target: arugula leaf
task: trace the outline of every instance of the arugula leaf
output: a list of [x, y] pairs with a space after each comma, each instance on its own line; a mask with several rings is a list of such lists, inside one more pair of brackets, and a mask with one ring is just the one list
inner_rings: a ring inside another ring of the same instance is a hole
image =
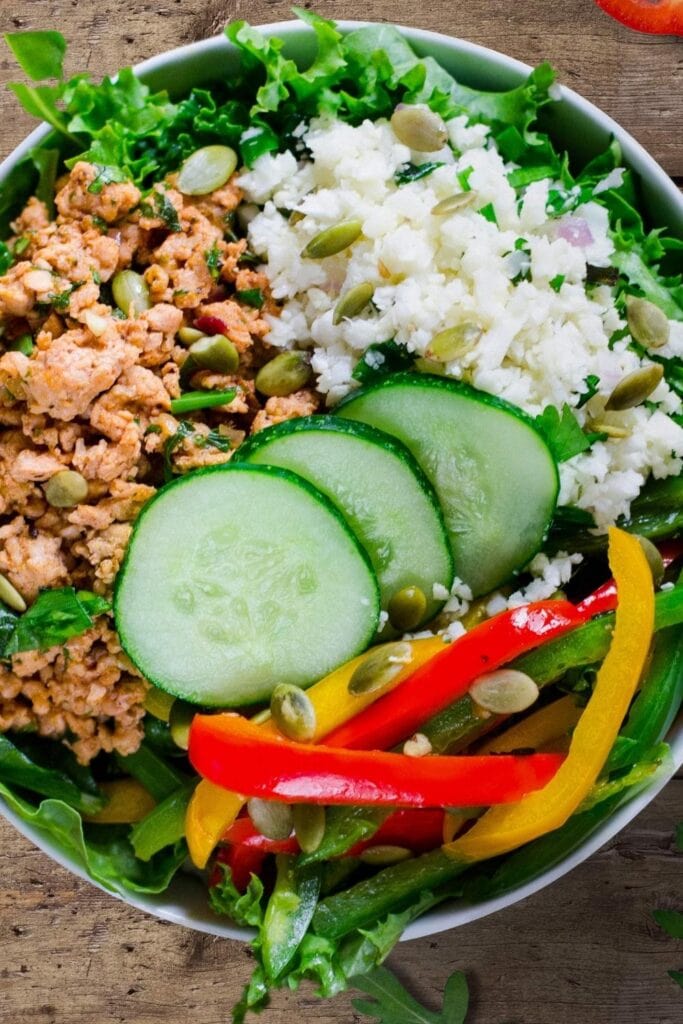
[[106, 801], [100, 793], [84, 792], [65, 772], [38, 764], [14, 744], [10, 740], [7, 735], [0, 735], [0, 779], [3, 783], [17, 786], [43, 796], [60, 799], [78, 811], [92, 813], [103, 807]]
[[414, 363], [415, 357], [403, 346], [392, 340], [369, 345], [352, 372], [352, 378], [363, 385], [372, 383], [387, 375], [407, 369]]
[[61, 33], [54, 31], [26, 31], [5, 34], [4, 38], [22, 69], [30, 78], [36, 81], [52, 78], [62, 79], [63, 74], [63, 61], [66, 51], [66, 41]]
[[229, 866], [219, 861], [218, 866], [222, 871], [222, 878], [209, 888], [209, 900], [211, 908], [217, 913], [227, 915], [238, 925], [248, 925], [259, 928], [263, 924], [264, 914], [262, 903], [264, 892], [263, 884], [257, 876], [252, 874], [246, 891], [242, 894], [237, 890], [233, 882]]
[[354, 987], [358, 988], [372, 997], [372, 1001], [357, 999], [352, 1000], [353, 1007], [364, 1015], [375, 1018], [379, 1024], [463, 1024], [467, 1014], [469, 998], [467, 982], [463, 972], [457, 971], [450, 976], [445, 987], [442, 1013], [437, 1013], [427, 1010], [412, 997], [391, 971], [379, 966], [371, 973], [353, 979]]
[[657, 924], [670, 936], [677, 939], [683, 939], [683, 913], [675, 910], [661, 910], [654, 910], [652, 915]]
[[[58, 644], [63, 645], [67, 640], [84, 632], [92, 626], [94, 617], [109, 611], [111, 607], [103, 598], [85, 591], [76, 592], [73, 586], [42, 591], [33, 604], [20, 616], [15, 619], [14, 628], [1, 649], [3, 658], [28, 650], [43, 650]], [[7, 620], [0, 616], [0, 640], [7, 634]]]
[[547, 406], [540, 415], [535, 418], [534, 422], [537, 429], [544, 437], [553, 455], [557, 462], [563, 462], [589, 449], [594, 442], [603, 438], [603, 434], [593, 433], [585, 434], [575, 417], [571, 407], [565, 403], [562, 408], [561, 413], [554, 405]]
[[419, 180], [429, 175], [439, 167], [444, 166], [443, 161], [430, 161], [417, 165], [409, 162], [400, 166], [393, 177], [397, 185], [401, 185]]
[[182, 841], [158, 854], [147, 863], [140, 861], [135, 855], [127, 836], [128, 827], [84, 825], [79, 812], [60, 799], [49, 798], [34, 806], [0, 781], [0, 796], [14, 813], [28, 823], [47, 833], [67, 857], [74, 860], [92, 878], [106, 889], [123, 895], [128, 892], [156, 894], [166, 890], [172, 878], [187, 857], [187, 846]]

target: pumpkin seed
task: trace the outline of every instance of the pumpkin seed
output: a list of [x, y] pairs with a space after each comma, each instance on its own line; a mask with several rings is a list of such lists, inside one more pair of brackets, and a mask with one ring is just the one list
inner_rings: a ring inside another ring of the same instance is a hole
[[177, 337], [180, 342], [186, 345], [190, 345], [200, 340], [206, 336], [203, 332], [195, 328], [187, 326], [183, 326], [177, 333]]
[[358, 220], [350, 220], [338, 223], [318, 233], [305, 247], [301, 255], [306, 258], [326, 258], [341, 252], [355, 242], [362, 233], [362, 222]]
[[274, 840], [283, 840], [289, 838], [292, 832], [293, 824], [292, 808], [288, 804], [272, 801], [268, 801], [257, 798], [252, 798], [247, 803], [247, 811], [254, 826], [262, 836]]
[[426, 735], [418, 732], [413, 735], [409, 740], [405, 741], [403, 748], [403, 753], [408, 756], [418, 758], [430, 755], [433, 749], [430, 741]]
[[20, 612], [24, 612], [27, 607], [25, 600], [8, 579], [4, 575], [0, 574], [0, 599], [6, 606], [15, 611]]
[[117, 306], [128, 318], [132, 318], [152, 307], [148, 287], [143, 277], [135, 271], [129, 269], [117, 272], [112, 281], [112, 295]]
[[374, 285], [370, 282], [363, 282], [350, 289], [340, 297], [335, 307], [333, 314], [333, 324], [338, 325], [345, 318], [353, 317], [361, 313], [370, 301], [374, 293]]
[[597, 421], [590, 421], [590, 431], [604, 434], [609, 438], [618, 439], [622, 439], [629, 436], [629, 430], [614, 424]]
[[270, 708], [272, 717], [277, 727], [282, 734], [295, 741], [304, 742], [312, 740], [314, 736], [316, 727], [316, 715], [314, 706], [304, 690], [295, 685], [283, 683], [276, 686], [272, 694]]
[[239, 366], [239, 354], [234, 344], [222, 334], [204, 337], [193, 343], [189, 349], [189, 354], [193, 359], [197, 367], [222, 374], [233, 374]]
[[390, 845], [377, 845], [366, 849], [361, 852], [358, 859], [363, 863], [370, 866], [380, 867], [387, 866], [399, 863], [413, 857], [413, 852], [405, 847]]
[[197, 710], [194, 706], [182, 700], [176, 699], [171, 706], [169, 716], [169, 729], [171, 737], [177, 746], [183, 750], [187, 750], [189, 745], [189, 736], [191, 723]]
[[391, 117], [391, 126], [398, 140], [413, 150], [421, 152], [432, 152], [442, 149], [448, 140], [448, 135], [445, 123], [439, 115], [422, 105], [414, 105], [398, 104]]
[[661, 554], [655, 545], [647, 538], [640, 535], [635, 535], [644, 553], [652, 574], [654, 586], [659, 587], [664, 580], [665, 568]]
[[663, 311], [653, 303], [645, 299], [633, 296], [626, 297], [627, 321], [631, 336], [639, 343], [648, 348], [658, 348], [664, 346], [669, 341], [670, 327], [669, 322]]
[[477, 191], [472, 190], [467, 192], [462, 192], [449, 196], [442, 200], [433, 207], [431, 211], [432, 215], [448, 215], [463, 209], [471, 205], [478, 197]]
[[312, 854], [319, 848], [324, 835], [326, 823], [326, 815], [324, 806], [310, 804], [297, 804], [292, 809], [294, 832], [302, 852]]
[[605, 409], [609, 411], [623, 411], [637, 406], [647, 399], [657, 387], [663, 378], [663, 367], [659, 364], [651, 364], [640, 368], [628, 374], [615, 386], [606, 403]]
[[258, 391], [270, 397], [274, 396], [283, 397], [289, 395], [305, 386], [310, 381], [312, 374], [310, 363], [310, 357], [307, 353], [299, 351], [287, 351], [279, 354], [260, 369], [255, 379], [255, 385]]
[[178, 177], [178, 187], [181, 192], [187, 195], [206, 195], [218, 189], [227, 182], [237, 167], [238, 159], [236, 152], [229, 147], [222, 145], [210, 145], [198, 149], [187, 158], [181, 167]]
[[240, 228], [246, 233], [250, 223], [261, 211], [259, 207], [254, 203], [242, 203], [237, 209], [236, 214], [236, 218]]
[[496, 671], [480, 676], [470, 688], [469, 694], [475, 704], [487, 711], [497, 714], [511, 714], [520, 712], [531, 706], [539, 697], [539, 688], [533, 679], [525, 673], [511, 669], [501, 669]]
[[143, 705], [146, 711], [154, 717], [164, 722], [168, 722], [175, 699], [172, 695], [154, 686], [150, 686], [146, 693], [143, 701]]
[[480, 336], [480, 332], [474, 324], [464, 323], [440, 331], [433, 337], [426, 351], [427, 358], [435, 360], [441, 363], [447, 363], [462, 356], [471, 350]]
[[88, 494], [88, 483], [81, 473], [71, 470], [65, 470], [57, 473], [50, 478], [44, 486], [45, 497], [49, 505], [58, 508], [71, 508], [83, 502]]
[[388, 686], [391, 682], [412, 660], [412, 649], [410, 643], [403, 641], [386, 644], [375, 649], [357, 666], [350, 679], [348, 685], [349, 693], [357, 695], [375, 692]]
[[425, 594], [418, 586], [407, 586], [396, 593], [390, 598], [387, 609], [390, 623], [395, 629], [405, 632], [415, 628], [423, 620], [427, 607], [427, 600]]

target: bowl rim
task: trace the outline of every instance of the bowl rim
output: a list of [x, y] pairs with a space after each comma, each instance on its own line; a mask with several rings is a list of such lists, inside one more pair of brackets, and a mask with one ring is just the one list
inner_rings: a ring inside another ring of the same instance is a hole
[[[478, 920], [515, 904], [558, 880], [592, 855], [634, 819], [658, 794], [683, 764], [683, 715], [670, 732], [671, 764], [655, 782], [637, 793], [595, 829], [578, 848], [556, 865], [524, 884], [507, 891], [502, 895], [475, 903], [447, 903], [430, 911], [406, 928], [402, 941], [434, 934]], [[200, 908], [167, 899], [165, 893], [154, 896], [114, 891], [97, 882], [41, 829], [20, 819], [0, 798], [0, 815], [53, 860], [104, 892], [163, 920], [221, 937], [244, 940], [253, 937], [253, 930], [206, 917]], [[634, 137], [598, 107], [568, 87], [560, 84], [555, 97], [616, 138], [622, 146], [625, 163], [630, 165], [657, 191], [663, 206], [683, 223], [683, 196], [666, 172]], [[512, 73], [521, 80], [531, 72], [531, 66], [496, 50], [442, 33], [396, 24], [396, 28], [421, 51], [445, 48], [453, 53], [479, 57], [489, 65]], [[168, 71], [176, 64], [196, 56], [235, 49], [224, 34], [214, 36], [165, 51], [134, 66], [135, 74], [144, 79]], [[50, 133], [49, 125], [39, 125], [0, 162], [0, 181]], [[266, 35], [279, 35], [293, 40], [311, 34], [311, 29], [299, 19], [253, 26]], [[356, 20], [338, 20], [335, 25], [344, 33], [379, 22]]]

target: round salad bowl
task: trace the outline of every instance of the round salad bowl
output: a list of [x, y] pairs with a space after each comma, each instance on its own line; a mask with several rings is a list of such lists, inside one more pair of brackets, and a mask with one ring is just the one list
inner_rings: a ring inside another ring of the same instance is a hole
[[[545, 128], [579, 163], [602, 151], [613, 135], [621, 145], [625, 163], [638, 175], [642, 188], [642, 208], [653, 225], [665, 225], [670, 233], [683, 235], [683, 197], [664, 171], [638, 142], [603, 112], [571, 90], [559, 86], [558, 101], [547, 111]], [[683, 719], [679, 717], [668, 738], [672, 755], [666, 770], [594, 829], [569, 855], [531, 880], [496, 897], [472, 903], [452, 902], [429, 912], [408, 927], [403, 939], [420, 937], [469, 923], [513, 904], [542, 889], [572, 870], [610, 840], [653, 800], [683, 761]], [[460, 81], [480, 89], [505, 90], [520, 84], [532, 70], [528, 65], [472, 43], [423, 30], [404, 28], [400, 29], [420, 56], [432, 56]], [[222, 35], [167, 52], [138, 65], [136, 74], [154, 89], [166, 89], [175, 97], [200, 84], [228, 76], [238, 60], [236, 48]], [[251, 932], [213, 914], [207, 905], [205, 880], [188, 870], [179, 874], [166, 892], [158, 896], [113, 893], [129, 904], [166, 920], [226, 938], [250, 939]], [[79, 876], [90, 881], [76, 853], [60, 845], [44, 831], [20, 819], [0, 799], [0, 813], [49, 857]], [[259, 26], [264, 35], [277, 35], [285, 40], [285, 54], [304, 64], [314, 55], [314, 33], [299, 21]], [[47, 136], [48, 128], [38, 127], [0, 166], [0, 186], [15, 166]], [[339, 22], [342, 32], [362, 26], [362, 22]]]

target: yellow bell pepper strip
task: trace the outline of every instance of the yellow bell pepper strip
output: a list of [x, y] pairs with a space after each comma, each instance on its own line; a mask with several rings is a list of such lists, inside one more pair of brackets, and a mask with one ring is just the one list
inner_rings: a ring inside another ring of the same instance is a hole
[[136, 778], [125, 778], [101, 783], [100, 788], [107, 798], [107, 802], [103, 808], [91, 814], [83, 814], [83, 819], [88, 822], [99, 824], [131, 824], [142, 820], [155, 808], [156, 802], [149, 792]]
[[513, 806], [492, 808], [462, 837], [443, 847], [447, 854], [457, 861], [468, 863], [504, 854], [563, 825], [586, 798], [604, 766], [636, 690], [649, 653], [654, 624], [654, 599], [652, 577], [647, 561], [637, 539], [618, 529], [612, 527], [609, 532], [609, 561], [617, 586], [618, 602], [612, 643], [599, 671], [593, 693], [574, 731], [567, 758], [547, 786], [526, 796]]
[[407, 755], [380, 751], [362, 751], [291, 741], [279, 734], [269, 736], [264, 729], [234, 712], [214, 715], [196, 714], [191, 725], [188, 753], [191, 764], [200, 775], [232, 791], [238, 783], [246, 795], [269, 800], [330, 805], [334, 804], [404, 807], [482, 806], [516, 801], [529, 792], [545, 785], [554, 775], [564, 759], [561, 755], [548, 754], [483, 756], [436, 756], [412, 758]]
[[475, 749], [480, 754], [503, 753], [531, 749], [538, 751], [550, 743], [568, 735], [578, 722], [583, 710], [577, 703], [573, 695], [568, 694], [515, 723], [501, 734], [487, 741]]
[[[315, 710], [316, 718], [315, 742], [343, 724], [400, 683], [422, 665], [445, 649], [442, 637], [429, 637], [410, 642], [412, 657], [388, 685], [373, 692], [349, 693], [349, 683], [355, 671], [369, 655], [365, 653], [339, 667], [307, 690], [307, 694]], [[191, 859], [197, 868], [204, 868], [214, 848], [237, 817], [245, 802], [244, 798], [204, 779], [198, 785], [189, 804], [186, 819], [186, 837]], [[280, 735], [271, 719], [261, 724], [265, 735]], [[382, 649], [374, 647], [373, 655]]]

